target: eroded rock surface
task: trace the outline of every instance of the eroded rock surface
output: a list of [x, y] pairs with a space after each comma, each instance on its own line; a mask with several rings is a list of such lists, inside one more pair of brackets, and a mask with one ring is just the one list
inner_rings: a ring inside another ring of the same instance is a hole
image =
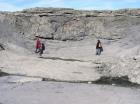
[[[14, 74], [45, 78], [63, 81], [95, 81], [101, 78], [106, 77], [113, 77], [121, 78], [127, 75], [128, 81], [135, 83], [140, 84], [140, 40], [140, 9], [125, 9], [113, 11], [82, 11], [70, 9], [50, 8], [34, 8], [32, 9], [28, 9], [18, 12], [0, 13], [0, 44], [0, 51], [4, 45], [5, 50], [0, 52], [0, 65], [2, 71], [10, 74]], [[40, 36], [45, 44], [46, 45], [46, 49], [44, 53], [43, 58], [39, 58], [37, 54], [34, 53], [34, 40], [36, 35]], [[101, 56], [95, 56], [95, 47], [97, 39], [101, 39], [103, 45], [104, 51]]]
[[[82, 39], [86, 36], [94, 35], [92, 36], [108, 39], [118, 39], [123, 38], [129, 35], [131, 35], [130, 32], [134, 30], [130, 28], [133, 28], [140, 25], [140, 10], [138, 9], [126, 9], [114, 11], [82, 11], [70, 9], [50, 8], [34, 8], [32, 9], [27, 9], [20, 12], [8, 13], [1, 13], [0, 19], [1, 23], [7, 23], [10, 25], [14, 26], [17, 32], [28, 37], [33, 38], [35, 34], [36, 35], [40, 35], [42, 37], [51, 39], [68, 40], [77, 40]], [[136, 30], [135, 31], [139, 31], [139, 29], [134, 29]]]

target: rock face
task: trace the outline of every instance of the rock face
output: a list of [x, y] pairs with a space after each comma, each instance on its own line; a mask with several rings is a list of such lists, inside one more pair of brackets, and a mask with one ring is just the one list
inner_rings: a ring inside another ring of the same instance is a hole
[[[135, 83], [140, 84], [140, 19], [140, 9], [125, 9], [113, 11], [82, 11], [70, 9], [61, 8], [33, 8], [17, 12], [0, 13], [0, 44], [0, 50], [5, 49], [4, 51], [0, 51], [0, 67], [2, 71], [11, 74], [15, 74], [38, 77], [45, 79], [57, 80], [64, 81], [90, 81], [88, 82], [104, 80], [103, 78], [115, 80], [120, 78], [122, 80]], [[41, 37], [46, 46], [43, 58], [38, 58], [34, 53], [34, 40], [36, 35]], [[104, 50], [103, 54], [99, 57], [95, 55], [96, 49], [95, 50], [96, 40], [100, 38], [103, 45]]]
[[[66, 40], [78, 40], [82, 39], [86, 36], [88, 36], [92, 35], [98, 38], [111, 39], [118, 39], [123, 38], [129, 35], [132, 30], [130, 29], [138, 26], [139, 28], [140, 20], [140, 9], [126, 9], [114, 11], [82, 11], [70, 9], [68, 9], [62, 8], [64, 9], [56, 8], [33, 8], [31, 9], [27, 9], [19, 12], [9, 13], [1, 13], [0, 16], [0, 23], [7, 23], [15, 28], [16, 31], [22, 35], [26, 35], [26, 37], [33, 38], [34, 38], [34, 35], [38, 35], [41, 37], [49, 39]], [[134, 30], [136, 31], [140, 30], [138, 29], [139, 30]]]

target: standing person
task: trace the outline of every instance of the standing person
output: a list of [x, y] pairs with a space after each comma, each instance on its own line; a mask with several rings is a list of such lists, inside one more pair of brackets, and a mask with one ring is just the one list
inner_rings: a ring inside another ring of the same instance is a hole
[[39, 50], [39, 55], [42, 56], [44, 49], [45, 51], [45, 47], [44, 43], [41, 43], [40, 52]]
[[36, 47], [35, 53], [38, 53], [41, 46], [41, 43], [39, 38], [38, 36], [36, 40], [36, 44], [35, 49]]
[[102, 45], [100, 41], [101, 40], [98, 40], [96, 46], [96, 55], [101, 55], [101, 53], [103, 50]]

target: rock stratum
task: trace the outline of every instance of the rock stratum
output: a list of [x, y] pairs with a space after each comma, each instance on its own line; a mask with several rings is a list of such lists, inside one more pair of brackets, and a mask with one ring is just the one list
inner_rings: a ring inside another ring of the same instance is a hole
[[[18, 75], [34, 77], [40, 77], [46, 80], [69, 81], [75, 82], [86, 81], [92, 81], [94, 82], [105, 79], [105, 77], [112, 79], [116, 78], [122, 80], [126, 80], [130, 82], [140, 84], [140, 9], [126, 9], [111, 11], [97, 11], [99, 10], [87, 11], [78, 10], [63, 8], [31, 8], [16, 12], [0, 12], [0, 17], [0, 70], [6, 73], [13, 75]], [[39, 58], [34, 52], [34, 44], [35, 36], [39, 36], [46, 45], [46, 49], [42, 58]], [[104, 49], [104, 51], [101, 56], [95, 56], [95, 47], [97, 39], [101, 39]]]

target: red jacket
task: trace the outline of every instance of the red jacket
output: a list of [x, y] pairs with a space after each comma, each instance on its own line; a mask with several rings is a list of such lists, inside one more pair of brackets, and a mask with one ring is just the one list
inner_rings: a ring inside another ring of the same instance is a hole
[[36, 44], [36, 49], [39, 49], [41, 47], [41, 43], [39, 39], [37, 39]]

